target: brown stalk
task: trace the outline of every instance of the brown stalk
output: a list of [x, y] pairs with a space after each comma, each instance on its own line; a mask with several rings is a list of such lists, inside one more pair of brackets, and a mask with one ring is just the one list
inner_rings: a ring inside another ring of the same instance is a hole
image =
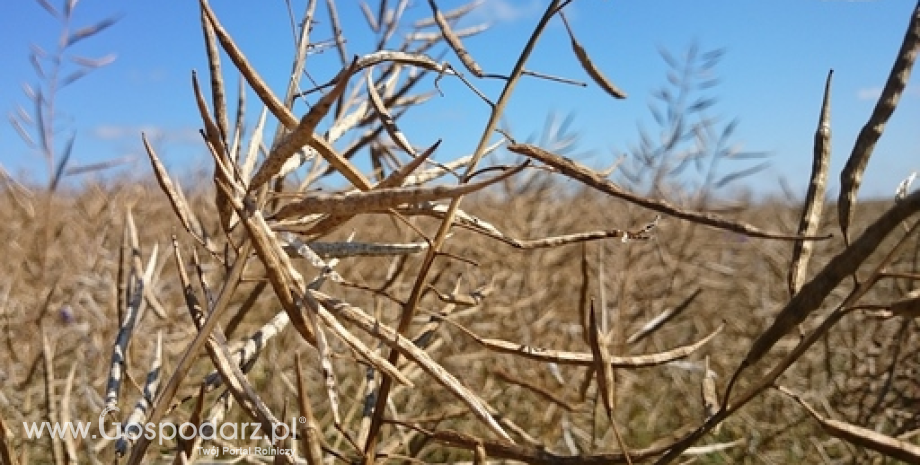
[[[281, 422], [272, 413], [237, 365], [232, 362], [230, 354], [226, 344], [226, 339], [219, 326], [214, 329], [207, 343], [206, 347], [213, 363], [220, 373], [234, 398], [249, 416], [260, 423], [263, 434], [271, 434], [275, 431], [274, 426]], [[293, 457], [286, 454], [279, 454], [274, 458], [282, 460], [281, 463], [294, 463]]]
[[885, 435], [876, 431], [841, 421], [823, 417], [798, 394], [782, 386], [775, 386], [779, 391], [791, 397], [808, 412], [811, 417], [815, 419], [828, 434], [858, 446], [879, 452], [888, 457], [908, 463], [920, 463], [920, 447], [909, 442]]
[[[462, 39], [478, 35], [488, 30], [490, 25], [484, 23], [474, 25], [452, 31], [456, 37]], [[421, 32], [417, 31], [410, 33], [407, 37], [414, 41], [420, 41], [424, 42], [431, 41], [439, 41], [444, 38], [440, 31], [436, 32]]]
[[529, 70], [524, 70], [523, 74], [526, 75], [561, 83], [581, 87], [587, 87], [587, 83], [570, 78], [552, 75], [545, 73]]
[[336, 315], [347, 320], [416, 363], [436, 381], [467, 405], [472, 413], [495, 434], [509, 443], [513, 443], [511, 437], [506, 433], [489, 412], [489, 408], [485, 402], [466, 387], [449, 372], [436, 362], [423, 350], [417, 347], [408, 339], [369, 315], [361, 309], [347, 303], [313, 290], [307, 291], [323, 306]]
[[[244, 238], [237, 257], [225, 278], [224, 284], [208, 318], [193, 341], [189, 343], [166, 385], [157, 397], [149, 416], [149, 423], [158, 424], [165, 414], [186, 375], [198, 357], [201, 349], [209, 338], [216, 327], [219, 319], [228, 308], [233, 293], [239, 283], [247, 261], [252, 248], [252, 242]], [[133, 449], [127, 464], [132, 465], [137, 465], [141, 463], [151, 440], [146, 435], [139, 438]]]
[[[295, 39], [296, 50], [294, 55], [292, 67], [288, 80], [283, 106], [288, 109], [293, 109], [293, 104], [299, 93], [301, 80], [305, 74], [306, 59], [312, 45], [310, 41], [310, 33], [314, 28], [315, 24], [313, 19], [317, 0], [308, 0], [299, 24], [295, 24], [294, 14], [292, 10], [292, 3], [288, 0], [286, 3], [290, 20], [291, 32]], [[291, 129], [283, 124], [277, 126], [271, 143], [272, 147], [280, 140], [286, 129]]]
[[[265, 268], [276, 295], [281, 301], [283, 307], [295, 327], [304, 339], [319, 348], [326, 381], [327, 392], [331, 406], [335, 412], [338, 404], [335, 379], [328, 356], [324, 356], [326, 344], [318, 324], [313, 315], [309, 314], [313, 328], [309, 327], [301, 311], [301, 304], [305, 298], [304, 292], [308, 290], [300, 275], [293, 266], [261, 215], [261, 210], [248, 211], [253, 202], [247, 195], [246, 205], [234, 198], [234, 205], [253, 241], [256, 252]], [[225, 180], [229, 175], [227, 171], [222, 171]], [[335, 420], [337, 425], [341, 422], [336, 413]], [[238, 370], [234, 365], [231, 369]]]
[[460, 279], [458, 279], [453, 290], [447, 294], [441, 293], [435, 286], [428, 286], [436, 295], [441, 302], [463, 308], [467, 308], [476, 306], [482, 304], [484, 298], [494, 290], [493, 282], [469, 292], [461, 294], [459, 291], [460, 283]]
[[[212, 320], [216, 308], [212, 309], [211, 317], [206, 321], [201, 320], [203, 316], [198, 300], [192, 291], [181, 260], [181, 252], [177, 247], [176, 256], [180, 279], [186, 292], [187, 305], [193, 316], [193, 320], [200, 329], [199, 338], [210, 324], [214, 329], [204, 344], [211, 359], [234, 398], [248, 415], [259, 422], [265, 432], [274, 431], [272, 427], [279, 422], [259, 396], [230, 354], [224, 333]], [[285, 463], [293, 463], [290, 456], [284, 456]], [[132, 455], [132, 462], [136, 455], [136, 450]], [[221, 302], [219, 298], [215, 306]], [[142, 447], [140, 442], [136, 448]], [[201, 284], [207, 289], [206, 283]]]
[[362, 70], [381, 63], [391, 63], [412, 65], [430, 71], [436, 72], [442, 75], [450, 75], [455, 76], [458, 74], [446, 63], [440, 63], [423, 53], [413, 52], [409, 52], [398, 50], [379, 50], [360, 57], [357, 63], [358, 70]]
[[668, 449], [669, 444], [658, 444], [642, 449], [635, 449], [624, 452], [619, 452], [595, 454], [584, 454], [568, 456], [557, 454], [543, 447], [530, 446], [514, 444], [476, 437], [465, 433], [450, 430], [428, 431], [416, 426], [410, 426], [415, 430], [435, 441], [468, 449], [472, 449], [480, 445], [490, 457], [501, 459], [508, 459], [536, 465], [573, 465], [578, 464], [595, 465], [627, 462], [627, 455], [633, 460], [644, 460], [660, 454]]
[[268, 112], [264, 106], [257, 122], [250, 137], [249, 145], [246, 150], [245, 158], [237, 164], [242, 179], [250, 179], [255, 169], [258, 157]]
[[324, 308], [315, 302], [311, 302], [312, 297], [308, 294], [306, 296], [308, 304], [318, 315], [326, 326], [334, 331], [333, 332], [378, 371], [396, 380], [400, 383], [408, 387], [414, 387], [413, 382], [384, 358], [368, 347], [359, 339], [350, 332], [331, 314]]
[[495, 368], [491, 370], [497, 377], [509, 383], [518, 385], [528, 390], [533, 392], [542, 398], [554, 404], [558, 405], [567, 411], [572, 412], [575, 410], [571, 404], [561, 397], [551, 392], [544, 387], [538, 384], [518, 377], [501, 368]]
[[[281, 310], [274, 317], [245, 339], [242, 345], [233, 354], [233, 361], [243, 369], [245, 373], [249, 371], [261, 353], [265, 345], [285, 329], [291, 321], [285, 311]], [[239, 324], [239, 320], [245, 312], [252, 308], [252, 297], [241, 308], [235, 317], [227, 324], [226, 334], [231, 334], [233, 329]], [[213, 371], [205, 377], [206, 392], [210, 392], [222, 384], [222, 380], [218, 371]], [[257, 286], [257, 288], [267, 285], [266, 281], [259, 281], [263, 286]], [[258, 293], [262, 293], [260, 288]]]
[[484, 465], [488, 463], [488, 455], [482, 443], [477, 443], [474, 449], [474, 465]]
[[[488, 349], [496, 352], [514, 355], [546, 363], [554, 363], [562, 365], [584, 366], [590, 367], [596, 363], [594, 357], [591, 353], [565, 351], [532, 346], [514, 342], [497, 339], [483, 338], [457, 323], [450, 320], [444, 320], [460, 330]], [[610, 366], [614, 368], [636, 368], [660, 365], [684, 358], [694, 353], [711, 340], [724, 329], [724, 324], [702, 339], [692, 344], [673, 348], [664, 352], [631, 356], [609, 356]]]
[[[823, 209], [830, 158], [831, 145], [830, 140], [831, 134], [830, 111], [831, 82], [833, 74], [833, 69], [828, 74], [825, 88], [824, 97], [814, 141], [813, 168], [797, 234], [805, 236], [816, 235]], [[814, 243], [809, 241], [796, 241], [793, 246], [793, 251], [788, 278], [788, 284], [790, 295], [794, 295], [800, 289], [806, 278], [806, 271], [813, 251]]]
[[211, 145], [215, 148], [216, 152], [221, 157], [221, 162], [225, 164], [229, 161], [226, 156], [227, 151], [223, 139], [220, 134], [220, 130], [212, 118], [206, 101], [199, 85], [196, 71], [192, 71], [192, 82], [198, 110], [205, 128], [204, 134]]
[[753, 237], [772, 239], [795, 240], [820, 240], [827, 239], [833, 236], [808, 236], [790, 235], [765, 231], [745, 223], [728, 220], [713, 214], [688, 210], [673, 205], [665, 201], [643, 197], [624, 190], [612, 182], [604, 178], [594, 171], [567, 158], [557, 155], [535, 146], [527, 144], [514, 144], [508, 146], [508, 150], [537, 160], [558, 170], [561, 174], [579, 181], [588, 186], [612, 196], [622, 199], [646, 208], [692, 222]]
[[367, 4], [366, 0], [361, 0], [360, 4], [360, 8], [364, 17], [367, 22], [370, 29], [375, 33], [379, 32], [379, 25], [371, 10], [369, 5]]
[[406, 4], [406, 0], [400, 0], [397, 8], [390, 10], [388, 7], [388, 2], [386, 0], [379, 2], [378, 12], [376, 21], [379, 26], [379, 37], [376, 45], [376, 49], [380, 49], [389, 41], [396, 29], [396, 24], [401, 15], [403, 8]]
[[[201, 436], [200, 434], [191, 440], [186, 440], [179, 437], [176, 455], [173, 461], [173, 465], [184, 465], [193, 461], [197, 454], [197, 450], [201, 443]], [[195, 427], [196, 431], [200, 431], [200, 427], [202, 423], [202, 415], [205, 398], [205, 387], [202, 383], [195, 399], [195, 404], [189, 417], [188, 422]]]
[[11, 465], [19, 465], [18, 457], [15, 452], [10, 441], [13, 436], [7, 428], [2, 416], [0, 414], [0, 462]]
[[[650, 226], [654, 227], [654, 221], [642, 229], [631, 231], [616, 229], [584, 232], [534, 239], [520, 239], [509, 236], [493, 225], [482, 219], [469, 214], [462, 210], [458, 210], [454, 220], [455, 225], [500, 241], [518, 249], [524, 250], [557, 247], [569, 244], [612, 238], [620, 238], [622, 243], [632, 240], [650, 240]], [[424, 203], [420, 205], [401, 207], [397, 211], [409, 215], [424, 215], [439, 218], [444, 218], [448, 207], [444, 205], [431, 203]]]
[[[381, 125], [368, 130], [363, 134], [357, 138], [357, 140], [347, 147], [343, 152], [343, 156], [347, 158], [351, 158], [362, 149], [366, 147], [373, 147], [373, 144], [377, 141], [381, 134], [385, 131], [384, 127]], [[410, 107], [406, 107], [401, 109], [393, 116], [394, 120], [398, 119], [408, 111]]]
[[[526, 62], [534, 49], [540, 35], [558, 8], [560, 1], [554, 0], [548, 6], [517, 60], [509, 79], [506, 83], [498, 100], [493, 108], [485, 128], [465, 174], [464, 180], [468, 180], [468, 176], [475, 171], [477, 165], [485, 154], [488, 143], [521, 76]], [[448, 235], [463, 197], [456, 197], [450, 203], [430, 249], [421, 265], [408, 300], [404, 306], [397, 329], [397, 334], [406, 334], [410, 324], [416, 313], [429, 272]], [[384, 379], [380, 387], [367, 442], [364, 449], [364, 464], [369, 465], [372, 461], [392, 383], [389, 379]], [[396, 363], [399, 358], [399, 351], [391, 350], [389, 358], [390, 363]]]
[[[356, 451], [361, 452], [360, 445], [367, 441], [367, 434], [370, 423], [371, 412], [367, 407], [372, 404], [375, 397], [378, 383], [375, 370], [367, 370], [363, 378], [360, 390], [362, 394], [362, 402], [360, 416], [354, 442]], [[462, 413], [465, 414], [467, 410], [463, 409]]]
[[348, 63], [347, 56], [347, 52], [345, 47], [346, 43], [343, 36], [336, 7], [336, 0], [327, 0], [326, 3], [334, 38], [342, 66], [344, 66]]
[[[405, 185], [408, 178], [426, 161], [430, 158], [441, 144], [440, 138], [430, 147], [420, 154], [415, 155], [414, 158], [394, 171], [388, 176], [382, 180], [375, 187], [375, 189], [394, 187], [399, 187]], [[451, 169], [448, 167], [443, 167], [448, 171]]]
[[482, 298], [475, 298], [471, 295], [459, 295], [462, 275], [457, 277], [457, 280], [452, 291], [447, 294], [442, 293], [433, 285], [429, 285], [429, 289], [436, 294], [438, 300], [447, 304], [436, 313], [429, 316], [428, 322], [423, 325], [417, 332], [418, 335], [412, 338], [413, 343], [423, 349], [427, 349], [433, 346], [436, 332], [440, 329], [444, 320], [453, 314], [458, 310], [476, 306], [481, 302]]
[[590, 308], [589, 303], [591, 303], [589, 297], [591, 281], [591, 277], [588, 258], [587, 245], [583, 243], [581, 247], [581, 251], [579, 265], [580, 275], [578, 309], [580, 313], [580, 323], [585, 330], [583, 333], [583, 339], [586, 344], [590, 344], [590, 335], [587, 330], [590, 325]]
[[[41, 329], [42, 343], [42, 358], [44, 370], [44, 389], [46, 409], [49, 421], [53, 424], [59, 423], [61, 420], [54, 389], [55, 380], [54, 369], [54, 353], [46, 331], [42, 325]], [[51, 435], [51, 445], [52, 459], [55, 465], [63, 465], [65, 460], [63, 447], [61, 439], [58, 435]]]
[[920, 48], [920, 2], [914, 9], [901, 46], [883, 90], [869, 119], [860, 132], [847, 163], [840, 174], [841, 186], [838, 202], [838, 217], [845, 242], [849, 243], [848, 231], [856, 206], [856, 198], [864, 173], [877, 142], [881, 136], [885, 126], [892, 115], [909, 80], [912, 68]]
[[619, 446], [625, 457], [627, 463], [632, 464], [627, 447], [620, 433], [615, 419], [614, 412], [616, 406], [615, 387], [615, 375], [611, 363], [611, 358], [607, 346], [607, 336], [601, 333], [597, 320], [594, 303], [592, 298], [588, 318], [588, 325], [585, 329], [589, 336], [589, 344], [591, 348], [593, 361], [592, 368], [596, 375], [599, 395]]
[[323, 465], [322, 440], [322, 431], [315, 418], [308, 394], [305, 387], [300, 354], [295, 352], [295, 360], [294, 364], [296, 372], [297, 382], [297, 396], [299, 409], [301, 414], [306, 420], [303, 424], [302, 439], [303, 445], [303, 449], [306, 453], [306, 458], [309, 465]]
[[[418, 73], [414, 75], [410, 75], [398, 90], [383, 100], [383, 108], [397, 108], [391, 119], [395, 122], [413, 106], [423, 103], [434, 96], [432, 92], [404, 97], [405, 93], [412, 89], [427, 73]], [[352, 158], [358, 151], [376, 141], [386, 128], [382, 125], [377, 125], [368, 130], [356, 139], [353, 143], [343, 150], [343, 157]], [[363, 127], [368, 125], [375, 119], [379, 119], [376, 113], [366, 112], [366, 108], [361, 107], [359, 113], [353, 114], [354, 118], [340, 120], [341, 126], [336, 125], [333, 130], [340, 134], [350, 127]]]

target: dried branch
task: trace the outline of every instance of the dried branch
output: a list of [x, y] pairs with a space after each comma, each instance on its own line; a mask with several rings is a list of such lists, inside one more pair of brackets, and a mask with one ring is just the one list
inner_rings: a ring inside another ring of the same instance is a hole
[[558, 170], [562, 174], [577, 180], [588, 186], [612, 196], [620, 198], [643, 207], [689, 221], [754, 237], [772, 239], [795, 240], [820, 240], [827, 239], [833, 236], [799, 236], [768, 232], [745, 223], [728, 220], [712, 214], [682, 209], [665, 201], [651, 199], [628, 192], [588, 168], [564, 157], [552, 153], [535, 146], [527, 144], [513, 144], [507, 148], [513, 152], [533, 158]]

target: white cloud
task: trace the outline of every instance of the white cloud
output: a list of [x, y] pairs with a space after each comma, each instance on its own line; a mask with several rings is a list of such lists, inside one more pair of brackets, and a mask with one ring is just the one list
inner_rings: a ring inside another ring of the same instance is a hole
[[873, 87], [869, 88], [862, 88], [857, 91], [857, 100], [873, 100], [878, 98], [881, 94], [882, 88], [880, 87]]
[[168, 75], [167, 69], [161, 68], [141, 69], [131, 69], [128, 73], [128, 78], [131, 83], [136, 84], [152, 84], [166, 82]]
[[[883, 91], [882, 87], [870, 87], [868, 88], [864, 88], [857, 90], [857, 99], [862, 101], [869, 100], [877, 100]], [[913, 85], [907, 87], [903, 93], [903, 97], [920, 97], [920, 86]]]
[[201, 138], [197, 130], [193, 128], [170, 128], [152, 124], [142, 125], [129, 125], [104, 124], [93, 127], [91, 131], [91, 136], [101, 140], [110, 141], [119, 141], [127, 139], [131, 139], [140, 140], [141, 133], [144, 133], [151, 142], [156, 141], [164, 141], [184, 143], [197, 143], [201, 142]]
[[483, 4], [476, 9], [473, 14], [476, 20], [493, 23], [506, 22], [512, 22], [537, 16], [542, 12], [543, 8], [540, 1], [534, 0], [486, 0]]

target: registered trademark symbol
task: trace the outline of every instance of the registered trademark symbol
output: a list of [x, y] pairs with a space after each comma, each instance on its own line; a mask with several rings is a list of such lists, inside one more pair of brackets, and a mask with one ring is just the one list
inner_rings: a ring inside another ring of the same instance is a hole
[[304, 416], [300, 416], [298, 420], [300, 424], [306, 423], [306, 418]]

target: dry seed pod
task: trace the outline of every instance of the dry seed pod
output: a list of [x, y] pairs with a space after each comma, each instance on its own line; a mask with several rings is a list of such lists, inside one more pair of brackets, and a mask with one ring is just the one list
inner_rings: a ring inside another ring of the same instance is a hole
[[912, 68], [920, 47], [920, 2], [915, 8], [896, 60], [890, 72], [884, 88], [869, 119], [860, 132], [847, 163], [840, 174], [841, 186], [838, 202], [838, 213], [840, 225], [845, 241], [849, 242], [848, 230], [856, 207], [857, 195], [866, 167], [885, 126], [892, 115], [909, 80]]
[[669, 321], [689, 307], [690, 305], [703, 290], [698, 287], [694, 292], [677, 306], [666, 310], [653, 318], [645, 324], [638, 331], [633, 334], [626, 340], [627, 344], [632, 344], [637, 342], [656, 331]]
[[227, 138], [228, 123], [226, 101], [221, 68], [220, 59], [215, 32], [204, 11], [201, 11], [200, 17], [203, 35], [205, 40], [207, 56], [208, 58], [212, 92], [212, 102], [214, 106], [214, 114], [218, 131], [218, 135], [226, 144]]
[[366, 77], [366, 85], [369, 99], [387, 133], [395, 144], [401, 149], [413, 157], [417, 157], [417, 152], [404, 134], [399, 129], [394, 119], [386, 107], [376, 88], [373, 77], [373, 66], [367, 68]]
[[301, 361], [300, 353], [294, 353], [294, 364], [296, 377], [297, 399], [301, 415], [305, 425], [302, 429], [303, 434], [299, 434], [308, 465], [319, 465], [323, 463], [322, 459], [323, 455], [321, 447], [320, 430], [313, 412], [311, 401], [305, 387], [304, 376]]
[[896, 190], [895, 200], [900, 201], [904, 199], [907, 195], [909, 189], [911, 185], [917, 176], [917, 171], [911, 173], [908, 177], [899, 184]]
[[485, 75], [481, 68], [472, 57], [465, 49], [460, 39], [453, 31], [446, 17], [442, 14], [433, 0], [428, 1], [434, 15], [434, 19], [441, 32], [448, 44], [455, 52], [458, 57], [464, 65], [471, 73], [480, 78]]
[[624, 99], [628, 96], [607, 78], [597, 67], [590, 58], [581, 44], [576, 40], [568, 22], [564, 15], [560, 12], [562, 18], [571, 41], [572, 48], [579, 62], [595, 83], [599, 85], [602, 89], [613, 97], [619, 99]]
[[328, 93], [322, 97], [300, 121], [296, 128], [281, 141], [271, 152], [251, 180], [249, 190], [253, 191], [263, 185], [280, 172], [287, 161], [315, 138], [314, 131], [322, 118], [327, 114], [336, 100], [344, 91], [355, 70], [355, 63], [348, 67], [342, 69], [336, 77], [336, 86]]
[[598, 390], [601, 396], [602, 403], [609, 419], [613, 422], [613, 413], [616, 405], [615, 392], [615, 376], [611, 366], [610, 355], [607, 348], [607, 341], [605, 335], [601, 333], [597, 321], [594, 302], [592, 298], [588, 316], [588, 325], [585, 329], [589, 336], [589, 343], [591, 347], [593, 359], [592, 367], [596, 370]]
[[485, 448], [481, 442], [476, 444], [474, 451], [474, 464], [484, 464], [488, 463], [488, 456], [486, 452]]
[[301, 200], [287, 204], [276, 213], [271, 219], [280, 220], [308, 215], [313, 213], [344, 214], [356, 214], [386, 210], [404, 204], [416, 203], [457, 197], [477, 191], [515, 175], [526, 167], [526, 164], [508, 170], [504, 173], [484, 181], [453, 186], [445, 186], [379, 189], [365, 192], [352, 192], [340, 194], [313, 193], [302, 196]]
[[718, 411], [720, 407], [715, 381], [716, 373], [709, 368], [709, 357], [707, 356], [705, 360], [705, 373], [702, 382], [702, 387], [701, 391], [703, 402], [704, 411], [707, 418], [714, 416]]
[[[256, 71], [228, 33], [218, 21], [207, 0], [199, 0], [202, 10], [207, 16], [224, 50], [231, 59], [245, 79], [269, 110], [288, 130], [294, 130], [298, 125], [298, 119], [271, 90], [264, 80]], [[332, 167], [338, 171], [355, 186], [363, 190], [370, 190], [370, 185], [361, 172], [351, 165], [350, 161], [338, 154], [332, 146], [323, 137], [310, 136], [305, 143], [318, 152]]]
[[[802, 235], [812, 235], [817, 232], [824, 205], [824, 201], [830, 157], [830, 89], [833, 70], [831, 70], [827, 77], [822, 107], [815, 136], [812, 175], [807, 193], [806, 202], [802, 212], [798, 233]], [[812, 242], [796, 241], [793, 247], [793, 255], [787, 282], [791, 296], [800, 289], [806, 278], [807, 267], [811, 257], [814, 245]]]
[[[459, 7], [453, 10], [450, 10], [443, 13], [443, 17], [447, 20], [458, 20], [483, 4], [486, 0], [474, 0]], [[427, 27], [431, 26], [436, 24], [434, 18], [424, 18], [413, 23], [413, 28], [418, 30]]]

